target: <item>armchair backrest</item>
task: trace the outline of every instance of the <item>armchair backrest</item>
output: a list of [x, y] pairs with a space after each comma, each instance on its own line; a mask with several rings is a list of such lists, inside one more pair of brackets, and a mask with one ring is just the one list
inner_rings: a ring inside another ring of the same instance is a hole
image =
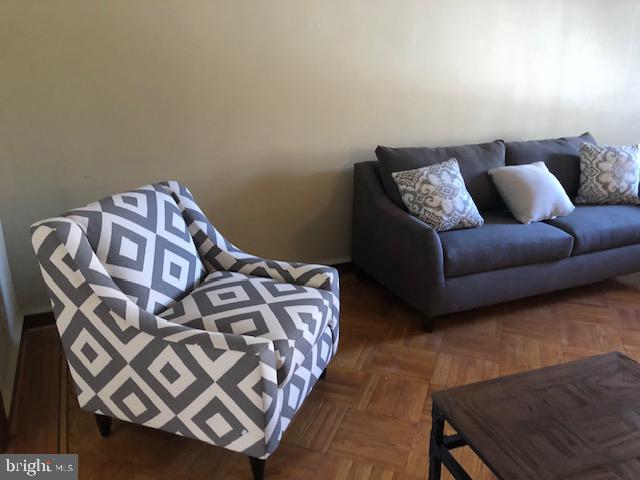
[[79, 225], [96, 255], [119, 289], [142, 309], [154, 314], [159, 313], [190, 292], [202, 279], [206, 273], [185, 219], [172, 194], [165, 185], [151, 184], [123, 193], [112, 195], [84, 207], [68, 211], [65, 216]]

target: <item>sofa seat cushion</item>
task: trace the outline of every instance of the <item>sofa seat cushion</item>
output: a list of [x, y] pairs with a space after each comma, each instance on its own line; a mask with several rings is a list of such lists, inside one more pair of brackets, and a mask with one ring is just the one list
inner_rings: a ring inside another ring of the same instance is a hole
[[568, 216], [546, 221], [551, 225], [566, 232], [574, 237], [573, 255], [577, 255], [640, 243], [640, 207], [629, 205], [578, 205], [574, 211]]
[[555, 261], [571, 256], [573, 237], [562, 230], [544, 223], [520, 224], [510, 213], [494, 212], [482, 212], [486, 223], [477, 229], [459, 230], [439, 233], [444, 256], [445, 277], [453, 277], [523, 265]]
[[265, 338], [272, 341], [275, 349], [278, 381], [280, 385], [285, 384], [310, 351], [328, 325], [332, 314], [331, 306], [332, 300], [330, 292], [276, 281], [268, 278], [256, 277], [234, 272], [218, 271], [209, 274], [202, 283], [187, 296], [158, 316], [172, 322], [203, 330]]

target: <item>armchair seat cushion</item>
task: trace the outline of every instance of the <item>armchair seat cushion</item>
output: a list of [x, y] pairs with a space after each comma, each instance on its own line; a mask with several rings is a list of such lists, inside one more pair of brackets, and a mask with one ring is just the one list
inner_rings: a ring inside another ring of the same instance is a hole
[[570, 215], [546, 221], [551, 225], [566, 232], [574, 237], [573, 255], [577, 255], [636, 244], [640, 244], [640, 207], [631, 205], [578, 205]]
[[482, 212], [486, 223], [477, 229], [456, 230], [439, 233], [444, 256], [445, 277], [452, 277], [516, 266], [560, 260], [571, 255], [573, 240], [572, 236], [559, 229], [545, 223], [520, 224], [510, 213], [492, 212]]
[[285, 384], [310, 351], [329, 324], [332, 317], [332, 297], [329, 291], [285, 283], [266, 278], [226, 271], [216, 271], [209, 274], [202, 283], [188, 295], [159, 315], [165, 320], [203, 330], [265, 338], [273, 342], [276, 355], [277, 376], [280, 385]]

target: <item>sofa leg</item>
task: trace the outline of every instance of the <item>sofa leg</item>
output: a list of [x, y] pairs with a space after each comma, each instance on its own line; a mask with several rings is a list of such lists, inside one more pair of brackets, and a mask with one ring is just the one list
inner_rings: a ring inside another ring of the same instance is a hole
[[434, 323], [432, 318], [430, 317], [423, 317], [422, 326], [423, 331], [430, 333], [432, 333], [434, 328]]
[[327, 370], [327, 368], [325, 368], [321, 374], [319, 378], [320, 380], [321, 378], [321, 380], [326, 378]]
[[260, 459], [256, 457], [250, 457], [249, 458], [254, 480], [262, 480], [264, 477], [264, 472], [265, 468], [266, 460]]
[[106, 438], [110, 436], [112, 420], [112, 418], [110, 417], [99, 414], [94, 414], [98, 428], [102, 437]]

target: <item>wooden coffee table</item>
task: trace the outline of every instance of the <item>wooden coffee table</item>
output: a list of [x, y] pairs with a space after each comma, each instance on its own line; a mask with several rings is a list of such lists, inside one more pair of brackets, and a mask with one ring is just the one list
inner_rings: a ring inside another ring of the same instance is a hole
[[[640, 365], [622, 354], [614, 352], [564, 364], [433, 393], [432, 427], [430, 443], [429, 480], [440, 479], [442, 463], [457, 480], [471, 480], [469, 476], [451, 454], [450, 449], [468, 445], [500, 480], [640, 480]], [[444, 435], [445, 420], [458, 432], [453, 435]]]

